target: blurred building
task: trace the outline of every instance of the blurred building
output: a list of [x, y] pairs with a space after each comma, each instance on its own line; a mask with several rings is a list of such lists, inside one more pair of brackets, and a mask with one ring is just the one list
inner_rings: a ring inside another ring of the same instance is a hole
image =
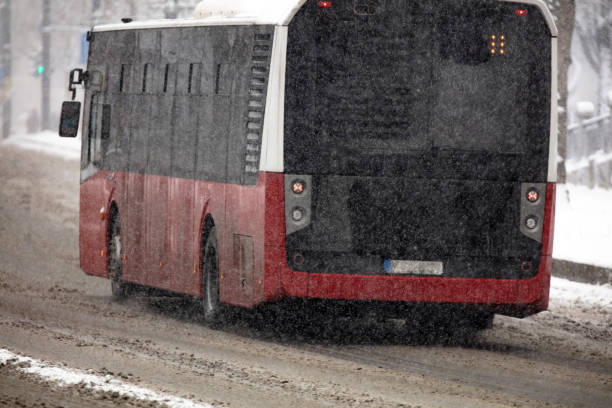
[[[61, 103], [67, 96], [67, 79], [70, 68], [85, 67], [87, 48], [84, 35], [92, 25], [119, 21], [123, 16], [140, 20], [166, 18], [189, 17], [199, 0], [126, 0], [122, 1], [104, 0], [0, 0], [0, 118], [4, 119], [0, 131], [0, 138], [6, 137], [9, 132], [18, 133], [37, 131], [43, 128], [56, 129]], [[566, 104], [562, 93], [560, 123], [562, 128], [560, 144], [564, 145], [565, 125], [569, 128], [566, 154], [563, 146], [560, 151], [565, 160], [568, 181], [576, 183], [612, 187], [612, 139], [607, 94], [612, 91], [612, 0], [545, 0], [562, 25], [565, 11], [572, 10], [568, 5], [575, 2], [576, 18], [572, 41], [571, 60], [567, 81], [568, 100]], [[591, 113], [578, 116], [578, 106], [586, 107], [583, 102], [591, 102]]]
[[612, 90], [612, 0], [576, 0], [576, 15], [574, 31], [572, 41], [572, 62], [569, 72], [568, 89], [570, 93], [568, 106], [571, 122], [579, 120], [577, 113], [577, 104], [582, 101], [589, 101], [593, 103], [596, 115], [607, 113], [609, 109], [607, 102], [607, 93]]
[[[4, 5], [10, 12], [10, 61], [5, 61], [11, 68], [10, 89], [10, 103], [12, 107], [11, 122], [11, 133], [20, 133], [37, 131], [43, 128], [57, 129], [61, 102], [68, 97], [67, 87], [68, 73], [73, 68], [85, 66], [87, 49], [85, 34], [93, 25], [120, 21], [123, 16], [138, 19], [189, 17], [198, 0], [125, 0], [120, 2], [111, 0], [0, 0], [0, 12]], [[3, 76], [0, 68], [0, 102], [2, 102], [2, 86], [9, 82]], [[43, 123], [46, 108], [48, 112], [48, 123]], [[45, 82], [48, 83], [48, 96], [44, 95]], [[0, 137], [6, 137], [0, 126]], [[0, 33], [0, 47], [4, 42]], [[7, 56], [4, 51], [0, 56]], [[3, 61], [0, 57], [0, 67]]]
[[612, 188], [612, 122], [611, 118], [612, 102], [612, 0], [576, 0], [576, 15], [571, 52], [572, 60], [568, 75], [568, 127], [566, 169], [568, 182], [596, 187]]

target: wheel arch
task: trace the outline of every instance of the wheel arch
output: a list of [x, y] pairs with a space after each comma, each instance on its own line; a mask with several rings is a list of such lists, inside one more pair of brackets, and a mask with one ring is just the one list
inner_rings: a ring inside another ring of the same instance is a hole
[[114, 199], [111, 199], [108, 205], [108, 215], [106, 218], [105, 226], [106, 234], [105, 250], [106, 256], [105, 274], [107, 278], [110, 278], [110, 271], [109, 267], [110, 263], [110, 243], [112, 231], [112, 226], [114, 222], [119, 222], [119, 228], [121, 228], [119, 208], [118, 205]]
[[214, 218], [212, 214], [208, 211], [208, 206], [205, 206], [204, 210], [202, 214], [200, 222], [198, 248], [197, 255], [198, 253], [198, 265], [199, 285], [200, 297], [204, 296], [203, 295], [203, 277], [204, 253], [204, 249], [210, 233], [215, 226]]

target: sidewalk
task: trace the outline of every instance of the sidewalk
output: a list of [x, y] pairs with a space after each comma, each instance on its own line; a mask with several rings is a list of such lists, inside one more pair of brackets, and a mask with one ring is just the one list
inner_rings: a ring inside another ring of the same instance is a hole
[[81, 138], [60, 138], [57, 132], [48, 131], [32, 134], [24, 134], [14, 135], [7, 139], [0, 142], [1, 145], [10, 146], [16, 146], [23, 149], [36, 151], [47, 154], [62, 157], [68, 160], [79, 160], [81, 152]]
[[593, 284], [612, 284], [612, 269], [598, 266], [583, 264], [557, 259], [553, 259], [553, 267], [552, 274], [553, 276], [567, 279], [577, 282]]
[[[583, 186], [569, 185], [557, 185], [557, 208], [554, 244], [553, 276], [591, 284], [612, 284], [612, 191], [592, 189]], [[47, 131], [42, 133], [17, 135], [0, 142], [4, 146], [13, 146], [61, 157], [67, 160], [79, 160], [81, 152], [81, 138], [60, 138], [56, 132]], [[591, 265], [596, 263], [601, 266]]]

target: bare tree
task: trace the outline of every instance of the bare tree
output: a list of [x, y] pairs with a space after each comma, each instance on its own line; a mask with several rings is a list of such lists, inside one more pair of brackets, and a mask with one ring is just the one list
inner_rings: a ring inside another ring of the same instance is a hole
[[0, 132], [1, 138], [8, 138], [10, 133], [11, 126], [12, 104], [10, 95], [11, 91], [11, 68], [12, 64], [11, 29], [11, 4], [10, 0], [0, 0], [0, 70], [2, 70], [0, 77], [0, 110], [3, 114], [0, 117]]
[[568, 72], [571, 61], [571, 44], [575, 21], [575, 0], [547, 0], [548, 5], [554, 16], [559, 31], [558, 44], [558, 87], [559, 93], [558, 102], [560, 108], [558, 114], [559, 133], [558, 136], [558, 155], [561, 159], [558, 164], [558, 181], [563, 184], [566, 179], [566, 175], [565, 162], [567, 150], [567, 109], [568, 87]]
[[612, 90], [612, 3], [608, 0], [589, 0], [580, 3], [580, 13], [582, 18], [577, 19], [575, 28], [577, 37], [581, 44], [587, 61], [592, 67], [594, 72], [598, 73], [600, 90], [597, 103], [601, 114], [607, 109], [606, 94], [609, 90]]

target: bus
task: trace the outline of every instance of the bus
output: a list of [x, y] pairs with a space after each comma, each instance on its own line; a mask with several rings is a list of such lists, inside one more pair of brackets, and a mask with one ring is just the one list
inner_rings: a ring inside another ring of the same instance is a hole
[[[134, 284], [202, 298], [205, 319], [219, 320], [229, 305], [245, 308], [286, 300], [334, 302], [385, 308], [399, 314], [411, 306], [430, 305], [469, 310], [477, 324], [491, 324], [493, 313], [524, 317], [547, 309], [551, 272], [556, 170], [556, 28], [551, 14], [542, 0], [250, 0], [246, 1], [202, 0], [191, 19], [132, 21], [94, 27], [88, 35], [90, 44], [87, 70], [71, 73], [70, 88], [84, 84], [80, 200], [80, 265], [85, 274], [109, 278], [114, 296], [123, 297]], [[65, 102], [59, 134], [74, 137], [79, 123], [80, 102]]]

